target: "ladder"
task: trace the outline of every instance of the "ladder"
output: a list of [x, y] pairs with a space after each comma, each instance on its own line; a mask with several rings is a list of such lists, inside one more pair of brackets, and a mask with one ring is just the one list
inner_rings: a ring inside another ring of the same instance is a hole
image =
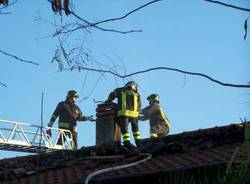
[[[17, 151], [25, 152], [36, 153], [50, 152], [58, 150], [73, 150], [73, 145], [74, 145], [72, 137], [72, 133], [68, 130], [56, 128], [48, 127], [43, 127], [27, 123], [18, 122], [5, 120], [0, 119], [0, 150]], [[45, 132], [50, 129], [51, 131], [52, 135], [51, 137]], [[58, 144], [58, 139], [61, 139], [62, 145]]]

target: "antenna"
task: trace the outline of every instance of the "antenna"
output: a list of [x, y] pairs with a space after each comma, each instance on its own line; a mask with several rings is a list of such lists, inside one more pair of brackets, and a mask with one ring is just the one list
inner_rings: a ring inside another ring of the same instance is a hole
[[41, 120], [40, 133], [41, 136], [40, 139], [39, 147], [41, 147], [42, 136], [43, 128], [43, 102], [44, 94], [42, 91], [41, 104]]

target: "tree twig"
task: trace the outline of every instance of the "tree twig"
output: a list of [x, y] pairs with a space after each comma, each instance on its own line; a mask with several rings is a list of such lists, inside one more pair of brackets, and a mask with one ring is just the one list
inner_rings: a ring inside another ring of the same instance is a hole
[[[111, 32], [123, 34], [133, 33], [138, 32], [142, 32], [142, 30], [134, 30], [122, 31], [114, 29], [108, 29], [97, 26], [95, 26], [91, 24], [89, 25], [82, 25], [77, 27], [73, 29], [71, 29], [64, 31], [60, 30], [53, 34], [55, 35], [52, 36], [55, 36], [59, 34], [65, 34], [76, 31], [80, 29], [86, 29], [84, 28], [94, 27], [102, 31], [107, 32]], [[73, 12], [72, 14], [74, 14]]]
[[0, 12], [0, 15], [10, 15], [12, 13], [10, 12]]
[[[76, 18], [80, 20], [86, 24], [87, 25], [82, 25], [76, 28], [70, 30], [64, 31], [62, 31], [62, 29], [56, 32], [54, 35], [55, 36], [59, 34], [66, 34], [70, 32], [73, 32], [79, 29], [84, 28], [93, 27], [102, 31], [109, 32], [113, 32], [118, 33], [125, 34], [133, 32], [141, 32], [141, 30], [136, 30], [122, 31], [113, 29], [109, 29], [103, 28], [99, 26], [95, 25], [95, 23], [92, 23], [84, 19], [75, 13], [76, 12], [71, 11], [70, 14], [72, 15]], [[48, 2], [53, 3], [51, 0], [48, 0]], [[64, 8], [61, 9], [64, 10]]]
[[245, 8], [236, 6], [231, 4], [228, 4], [223, 2], [212, 0], [203, 0], [211, 3], [213, 3], [218, 4], [224, 6], [235, 9], [239, 9], [238, 10], [250, 12], [250, 9]]
[[4, 87], [7, 87], [7, 85], [1, 82], [0, 81], [0, 85]]
[[192, 72], [181, 70], [176, 68], [164, 67], [156, 67], [143, 70], [124, 75], [114, 72], [110, 70], [105, 70], [92, 68], [81, 66], [77, 65], [79, 66], [74, 66], [69, 69], [64, 69], [67, 70], [74, 70], [72, 69], [83, 70], [92, 71], [96, 72], [109, 73], [116, 76], [121, 78], [125, 78], [140, 74], [146, 73], [151, 71], [162, 70], [174, 71], [180, 73], [186, 74], [188, 75], [199, 76], [207, 79], [213, 82], [223, 86], [239, 88], [250, 88], [250, 84], [236, 84], [226, 83], [213, 78], [207, 75], [202, 73]]
[[163, 0], [155, 0], [151, 1], [131, 11], [122, 16], [117, 18], [114, 18], [103, 20], [92, 24], [96, 25], [112, 21], [115, 21], [124, 19], [130, 15], [145, 7], [157, 2], [161, 1]]
[[88, 25], [82, 25], [78, 27], [71, 30], [70, 30], [63, 32], [62, 30], [62, 33], [66, 33], [75, 31], [79, 29], [84, 28], [93, 27], [99, 30], [106, 32], [113, 32], [122, 34], [126, 34], [136, 32], [142, 32], [142, 30], [136, 30], [122, 31], [114, 29], [109, 29], [98, 26], [94, 23], [92, 23], [82, 18], [75, 13], [73, 12], [70, 13], [75, 16], [78, 19], [82, 21]]
[[8, 56], [13, 58], [21, 62], [27, 63], [31, 64], [36, 65], [38, 66], [39, 64], [35, 62], [27, 60], [22, 59], [16, 56], [6, 52], [2, 50], [0, 50], [1, 53]]
[[[107, 19], [100, 21], [92, 23], [84, 19], [78, 15], [74, 12], [71, 11], [70, 13], [75, 17], [85, 23], [87, 25], [81, 25], [73, 29], [68, 30], [64, 31], [60, 30], [56, 33], [55, 34], [55, 35], [60, 34], [66, 34], [70, 32], [73, 32], [79, 29], [91, 27], [93, 27], [102, 31], [109, 32], [113, 32], [122, 34], [126, 34], [136, 32], [142, 32], [142, 30], [135, 30], [123, 31], [112, 29], [108, 29], [98, 26], [100, 24], [106, 23], [108, 22], [120, 20], [124, 19], [130, 15], [136, 12], [145, 7], [157, 2], [161, 1], [163, 0], [153, 0], [131, 11], [120, 17], [115, 18]], [[54, 3], [50, 0], [47, 0], [51, 3]]]
[[13, 5], [16, 3], [17, 3], [18, 0], [13, 1], [12, 3], [10, 3], [6, 6], [0, 7], [0, 11], [2, 9], [4, 9]]

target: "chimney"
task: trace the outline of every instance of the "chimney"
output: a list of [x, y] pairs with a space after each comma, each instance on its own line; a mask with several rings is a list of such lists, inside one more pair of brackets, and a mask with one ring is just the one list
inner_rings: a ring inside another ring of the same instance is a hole
[[108, 104], [99, 104], [96, 109], [96, 118], [97, 116], [96, 123], [96, 146], [105, 145], [120, 145], [121, 143], [121, 137], [120, 128], [118, 124], [117, 123], [117, 104], [115, 103], [112, 103]]

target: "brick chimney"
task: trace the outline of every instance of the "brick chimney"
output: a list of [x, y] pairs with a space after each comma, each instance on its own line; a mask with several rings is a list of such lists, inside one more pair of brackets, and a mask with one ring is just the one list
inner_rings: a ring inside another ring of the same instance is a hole
[[96, 109], [96, 118], [97, 116], [96, 123], [96, 146], [104, 145], [108, 144], [109, 145], [120, 145], [121, 141], [121, 137], [120, 128], [118, 124], [117, 123], [117, 104], [113, 103], [109, 104], [99, 104]]

